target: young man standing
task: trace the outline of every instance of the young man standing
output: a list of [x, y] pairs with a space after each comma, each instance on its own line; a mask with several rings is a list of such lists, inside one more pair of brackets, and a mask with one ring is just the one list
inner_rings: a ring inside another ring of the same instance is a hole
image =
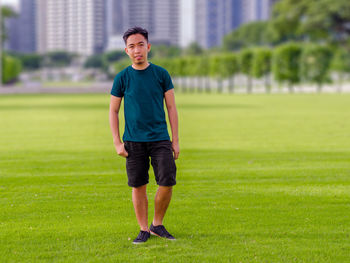
[[[151, 46], [148, 40], [148, 32], [144, 29], [135, 27], [126, 31], [123, 37], [126, 46], [125, 51], [132, 61], [132, 65], [126, 68], [115, 77], [111, 92], [110, 111], [109, 115], [110, 125], [117, 154], [126, 158], [126, 167], [128, 179], [128, 184], [132, 189], [132, 199], [137, 220], [141, 230], [133, 244], [139, 244], [147, 241], [151, 234], [170, 239], [176, 239], [163, 227], [163, 219], [171, 199], [172, 193], [172, 186], [176, 184], [176, 169], [175, 160], [179, 155], [178, 118], [175, 102], [173, 84], [167, 71], [163, 68], [148, 62], [148, 56]], [[159, 186], [155, 198], [155, 209], [153, 221], [148, 229], [148, 203], [146, 189], [149, 179], [149, 159], [151, 159], [156, 181]], [[125, 127], [122, 143], [119, 133], [119, 112], [121, 101], [124, 96], [124, 107]], [[172, 142], [170, 139], [167, 128], [163, 103], [165, 101], [172, 133]]]

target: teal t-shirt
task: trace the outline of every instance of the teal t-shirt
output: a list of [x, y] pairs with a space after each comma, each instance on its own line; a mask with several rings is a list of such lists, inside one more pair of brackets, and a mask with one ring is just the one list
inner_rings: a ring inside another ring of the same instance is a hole
[[149, 63], [149, 66], [143, 70], [137, 70], [130, 66], [118, 73], [115, 78], [111, 92], [111, 95], [118, 97], [124, 97], [124, 109], [125, 127], [123, 137], [123, 141], [145, 142], [153, 141], [170, 140], [167, 128], [164, 107], [164, 93], [174, 87], [169, 73], [162, 67]]

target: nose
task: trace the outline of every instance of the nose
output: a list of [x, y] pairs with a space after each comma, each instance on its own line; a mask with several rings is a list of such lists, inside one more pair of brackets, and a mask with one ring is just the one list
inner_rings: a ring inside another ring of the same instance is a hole
[[141, 51], [141, 47], [137, 46], [136, 45], [135, 52], [136, 53], [140, 53]]

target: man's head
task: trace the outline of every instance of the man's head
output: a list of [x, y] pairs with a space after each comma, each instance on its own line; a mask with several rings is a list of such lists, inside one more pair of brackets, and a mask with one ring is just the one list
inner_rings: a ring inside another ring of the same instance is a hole
[[140, 65], [140, 66], [146, 63], [148, 63], [147, 56], [151, 46], [148, 42], [148, 34], [147, 30], [139, 27], [135, 27], [129, 29], [124, 33], [123, 38], [126, 46], [125, 51], [135, 65]]

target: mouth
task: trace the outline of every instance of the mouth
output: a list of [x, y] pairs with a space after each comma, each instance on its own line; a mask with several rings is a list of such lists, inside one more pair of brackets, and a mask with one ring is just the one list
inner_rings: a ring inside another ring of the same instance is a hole
[[135, 56], [135, 59], [140, 60], [138, 59], [142, 59], [142, 56]]

